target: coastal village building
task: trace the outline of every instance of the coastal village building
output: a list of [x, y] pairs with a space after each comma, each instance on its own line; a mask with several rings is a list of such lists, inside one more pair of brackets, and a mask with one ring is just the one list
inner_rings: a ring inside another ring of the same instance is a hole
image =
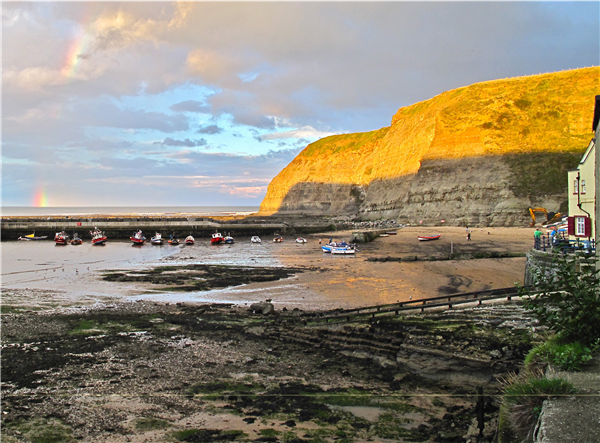
[[569, 207], [568, 232], [570, 240], [590, 240], [595, 237], [596, 221], [596, 143], [600, 130], [598, 126], [598, 120], [600, 120], [600, 95], [597, 95], [594, 111], [594, 119], [592, 125], [595, 134], [582, 157], [577, 168], [569, 171]]
[[596, 96], [593, 123], [594, 136], [580, 161], [578, 168], [568, 172], [569, 186], [569, 201], [568, 234], [570, 240], [589, 240], [595, 237], [596, 221], [596, 209], [595, 205], [596, 197], [596, 175], [597, 171], [596, 162], [596, 146], [600, 130], [598, 123], [600, 119], [600, 96]]

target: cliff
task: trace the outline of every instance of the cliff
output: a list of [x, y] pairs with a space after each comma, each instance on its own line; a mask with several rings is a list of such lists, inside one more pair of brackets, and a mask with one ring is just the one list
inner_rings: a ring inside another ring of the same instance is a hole
[[272, 180], [261, 206], [261, 213], [320, 215], [350, 215], [365, 219], [396, 218], [405, 223], [437, 223], [507, 226], [524, 224], [529, 219], [528, 208], [533, 205], [556, 211], [565, 208], [567, 197], [567, 170], [574, 168], [593, 135], [591, 127], [595, 97], [599, 92], [600, 67], [568, 71], [480, 83], [443, 93], [429, 100], [399, 109], [392, 119], [391, 126], [376, 131], [327, 137], [309, 145], [283, 170]]

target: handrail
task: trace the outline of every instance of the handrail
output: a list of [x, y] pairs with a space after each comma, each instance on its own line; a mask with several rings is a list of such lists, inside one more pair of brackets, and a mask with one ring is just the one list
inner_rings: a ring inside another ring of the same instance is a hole
[[315, 317], [306, 320], [306, 322], [327, 322], [335, 320], [341, 320], [350, 321], [350, 317], [360, 317], [371, 316], [373, 319], [376, 315], [393, 313], [397, 315], [402, 311], [406, 311], [418, 309], [422, 312], [426, 309], [435, 308], [446, 306], [451, 309], [453, 305], [467, 303], [471, 303], [477, 301], [480, 306], [482, 301], [506, 298], [509, 302], [513, 296], [518, 296], [519, 290], [515, 287], [493, 289], [478, 291], [433, 297], [390, 304], [370, 306], [366, 307], [339, 311], [332, 311], [330, 315]]

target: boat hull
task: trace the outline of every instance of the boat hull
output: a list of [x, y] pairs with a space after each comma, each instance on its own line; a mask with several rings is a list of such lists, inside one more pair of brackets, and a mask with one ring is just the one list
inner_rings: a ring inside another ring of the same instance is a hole
[[418, 240], [421, 241], [430, 241], [439, 239], [441, 236], [441, 234], [434, 236], [418, 236]]

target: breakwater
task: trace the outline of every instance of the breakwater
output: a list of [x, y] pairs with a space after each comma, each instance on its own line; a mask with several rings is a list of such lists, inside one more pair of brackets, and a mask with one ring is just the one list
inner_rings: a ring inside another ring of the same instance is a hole
[[15, 240], [20, 236], [24, 236], [35, 232], [36, 236], [47, 236], [52, 239], [55, 233], [63, 230], [68, 233], [76, 232], [83, 236], [95, 228], [103, 230], [110, 239], [128, 239], [132, 232], [140, 229], [148, 236], [160, 231], [163, 235], [173, 234], [180, 237], [191, 235], [198, 237], [208, 237], [216, 231], [233, 235], [293, 235], [297, 233], [308, 233], [325, 231], [330, 229], [331, 225], [325, 221], [317, 220], [294, 223], [289, 221], [265, 218], [248, 218], [226, 219], [203, 217], [162, 216], [158, 217], [147, 216], [113, 217], [79, 216], [75, 217], [2, 217], [1, 224], [1, 241]]

